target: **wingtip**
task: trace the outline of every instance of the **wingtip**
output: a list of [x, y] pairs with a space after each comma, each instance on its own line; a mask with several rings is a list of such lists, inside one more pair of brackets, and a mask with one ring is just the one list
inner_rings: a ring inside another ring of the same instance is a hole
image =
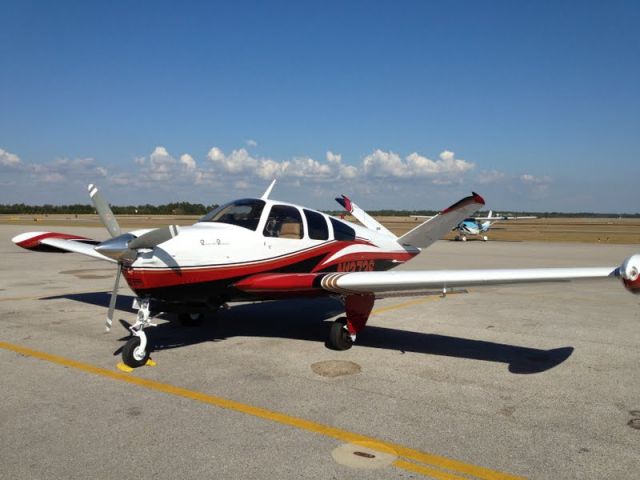
[[472, 194], [475, 202], [480, 204], [485, 205], [485, 201], [482, 196], [481, 196], [477, 193], [472, 191]]

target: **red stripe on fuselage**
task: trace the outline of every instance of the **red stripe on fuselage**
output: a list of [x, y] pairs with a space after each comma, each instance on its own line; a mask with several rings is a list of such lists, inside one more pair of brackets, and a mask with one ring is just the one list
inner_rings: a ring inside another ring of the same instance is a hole
[[315, 273], [332, 269], [338, 264], [346, 261], [361, 260], [386, 260], [402, 263], [415, 255], [405, 252], [372, 252], [352, 253], [333, 261], [327, 265], [323, 265], [322, 260], [333, 255], [346, 247], [365, 243], [359, 241], [353, 242], [335, 241], [283, 257], [230, 265], [214, 265], [199, 267], [173, 268], [150, 268], [124, 267], [122, 271], [129, 285], [134, 291], [154, 295], [151, 290], [176, 286], [232, 280], [261, 273], [287, 272], [287, 268], [318, 257], [322, 257], [305, 272], [290, 272], [293, 273]]

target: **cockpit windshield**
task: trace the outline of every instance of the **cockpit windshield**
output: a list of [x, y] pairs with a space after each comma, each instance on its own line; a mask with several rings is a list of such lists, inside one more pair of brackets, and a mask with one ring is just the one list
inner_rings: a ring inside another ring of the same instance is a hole
[[199, 222], [212, 222], [225, 223], [235, 225], [255, 231], [257, 228], [265, 203], [264, 201], [256, 199], [242, 199], [221, 206], [201, 218]]

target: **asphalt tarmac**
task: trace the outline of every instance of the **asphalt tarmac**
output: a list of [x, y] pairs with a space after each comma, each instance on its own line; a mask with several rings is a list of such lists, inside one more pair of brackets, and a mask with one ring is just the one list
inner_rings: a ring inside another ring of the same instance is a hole
[[[465, 293], [381, 300], [354, 348], [335, 353], [324, 346], [330, 320], [341, 314], [341, 304], [335, 300], [291, 301], [236, 305], [217, 314], [200, 327], [183, 328], [168, 316], [148, 331], [156, 364], [125, 373], [116, 367], [127, 332], [117, 323], [110, 334], [104, 333], [104, 321], [116, 267], [78, 255], [33, 253], [15, 247], [9, 238], [30, 228], [22, 226], [0, 226], [0, 479], [90, 478], [343, 479], [361, 478], [510, 479], [628, 479], [640, 476], [640, 297], [628, 293], [617, 280], [473, 288]], [[583, 266], [617, 266], [626, 256], [640, 251], [640, 245], [603, 245], [520, 242], [442, 242], [428, 249], [402, 269]], [[117, 319], [133, 322], [132, 293], [124, 286], [118, 301]], [[107, 237], [103, 229], [54, 227], [98, 239]]]

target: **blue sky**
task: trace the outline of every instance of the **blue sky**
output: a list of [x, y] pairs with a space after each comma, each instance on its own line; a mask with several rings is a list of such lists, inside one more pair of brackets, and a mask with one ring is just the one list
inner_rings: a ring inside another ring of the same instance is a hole
[[505, 210], [640, 212], [637, 190], [640, 169], [640, 2], [526, 2], [522, 1], [374, 2], [37, 2], [0, 0], [0, 179], [0, 203], [88, 203], [85, 184], [96, 182], [114, 204], [180, 201], [211, 203], [260, 194], [273, 176], [280, 179], [273, 196], [319, 208], [334, 208], [333, 196], [348, 193], [364, 208], [443, 208], [474, 189], [485, 197], [488, 207]]

